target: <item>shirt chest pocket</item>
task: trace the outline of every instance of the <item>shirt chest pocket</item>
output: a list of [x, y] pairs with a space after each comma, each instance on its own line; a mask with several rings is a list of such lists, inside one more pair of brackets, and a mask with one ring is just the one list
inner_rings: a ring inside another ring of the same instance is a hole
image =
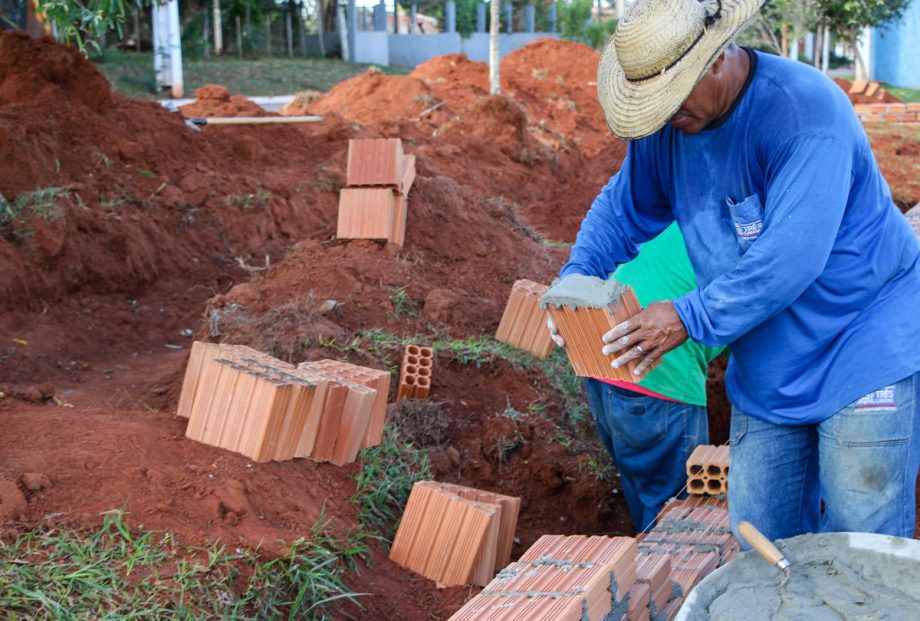
[[754, 194], [737, 203], [730, 198], [725, 198], [738, 241], [742, 249], [746, 251], [755, 240], [760, 236], [763, 226], [764, 210], [758, 195]]

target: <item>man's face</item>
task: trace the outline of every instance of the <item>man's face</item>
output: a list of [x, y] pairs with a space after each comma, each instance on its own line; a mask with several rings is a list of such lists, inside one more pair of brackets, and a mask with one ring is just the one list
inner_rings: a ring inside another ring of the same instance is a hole
[[719, 118], [719, 110], [718, 91], [720, 83], [720, 71], [723, 58], [720, 58], [704, 75], [677, 112], [672, 116], [670, 123], [673, 127], [687, 134], [696, 134], [701, 131], [711, 123]]

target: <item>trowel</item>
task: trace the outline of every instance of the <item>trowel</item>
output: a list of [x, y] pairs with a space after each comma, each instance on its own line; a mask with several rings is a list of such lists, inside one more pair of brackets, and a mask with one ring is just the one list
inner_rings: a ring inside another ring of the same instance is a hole
[[790, 576], [790, 564], [781, 551], [755, 527], [750, 523], [746, 521], [741, 521], [738, 525], [737, 529], [739, 534], [763, 559], [783, 572], [784, 576], [783, 580], [780, 584], [780, 587], [784, 587]]

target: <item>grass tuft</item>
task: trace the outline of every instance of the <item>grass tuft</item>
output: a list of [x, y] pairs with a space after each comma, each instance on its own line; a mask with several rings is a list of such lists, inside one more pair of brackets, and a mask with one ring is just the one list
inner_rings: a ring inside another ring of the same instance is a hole
[[121, 619], [168, 620], [221, 619], [232, 620], [328, 618], [344, 599], [355, 603], [359, 594], [349, 592], [341, 579], [351, 560], [367, 554], [362, 542], [341, 544], [331, 533], [331, 523], [323, 514], [311, 530], [310, 537], [296, 540], [284, 556], [264, 562], [254, 553], [237, 549], [232, 552], [217, 543], [205, 549], [180, 546], [168, 532], [157, 540], [153, 532], [131, 529], [125, 522], [123, 509], [106, 513], [101, 529], [90, 533], [71, 532], [48, 528], [27, 531], [9, 543], [0, 543], [0, 606], [6, 619]]
[[381, 444], [361, 451], [362, 468], [355, 476], [356, 490], [350, 501], [356, 508], [359, 521], [364, 529], [379, 537], [387, 544], [392, 542], [401, 515], [414, 482], [432, 478], [427, 453], [417, 449], [401, 437], [399, 430], [395, 425], [386, 425]]

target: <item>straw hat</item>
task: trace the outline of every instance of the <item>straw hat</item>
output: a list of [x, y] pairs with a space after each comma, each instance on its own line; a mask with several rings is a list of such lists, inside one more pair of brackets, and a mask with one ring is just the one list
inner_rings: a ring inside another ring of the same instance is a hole
[[757, 12], [765, 0], [636, 0], [626, 11], [603, 51], [598, 70], [598, 94], [608, 125], [614, 134], [621, 139], [637, 139], [651, 134], [663, 127], [679, 108], [712, 64], [730, 43], [735, 35]]

